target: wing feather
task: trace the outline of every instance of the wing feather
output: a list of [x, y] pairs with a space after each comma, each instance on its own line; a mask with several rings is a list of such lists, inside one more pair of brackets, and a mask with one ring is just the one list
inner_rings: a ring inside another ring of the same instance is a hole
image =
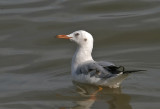
[[112, 72], [111, 74], [106, 68], [103, 68], [107, 66], [104, 66], [96, 62], [86, 62], [88, 63], [83, 63], [83, 65], [80, 65], [77, 70], [77, 72], [76, 70], [77, 74], [83, 74], [88, 75], [89, 73], [91, 78], [92, 77], [94, 76], [98, 78], [107, 78], [113, 76]]

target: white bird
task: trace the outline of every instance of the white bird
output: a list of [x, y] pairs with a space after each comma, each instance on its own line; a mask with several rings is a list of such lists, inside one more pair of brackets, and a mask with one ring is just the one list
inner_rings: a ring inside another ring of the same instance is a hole
[[78, 30], [80, 31], [76, 31], [68, 35], [58, 35], [55, 37], [60, 38], [69, 39], [74, 42], [78, 45], [77, 49], [72, 59], [72, 64], [71, 68], [72, 76], [73, 80], [77, 82], [91, 84], [99, 86], [105, 86], [113, 88], [115, 88], [119, 87], [121, 82], [126, 78], [128, 74], [134, 72], [142, 71], [144, 70], [140, 70], [126, 71], [125, 70], [123, 66], [117, 66], [114, 64], [110, 62], [106, 62], [102, 61], [98, 62], [94, 61], [92, 57], [93, 41], [94, 41], [92, 35], [89, 33], [83, 30]]

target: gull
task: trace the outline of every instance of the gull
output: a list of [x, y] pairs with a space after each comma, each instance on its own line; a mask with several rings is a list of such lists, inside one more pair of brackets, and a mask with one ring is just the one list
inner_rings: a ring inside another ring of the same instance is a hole
[[73, 55], [71, 67], [71, 72], [73, 81], [77, 82], [82, 83], [90, 84], [98, 86], [104, 86], [112, 88], [116, 88], [119, 87], [122, 82], [130, 73], [134, 72], [145, 71], [143, 70], [134, 70], [126, 71], [124, 67], [122, 66], [117, 66], [114, 64], [110, 62], [100, 61], [98, 62], [93, 60], [92, 55], [93, 44], [94, 40], [91, 34], [86, 31], [82, 30], [78, 30], [68, 35], [58, 35], [55, 37], [59, 38], [68, 39], [76, 43], [77, 45], [77, 49], [74, 55]]

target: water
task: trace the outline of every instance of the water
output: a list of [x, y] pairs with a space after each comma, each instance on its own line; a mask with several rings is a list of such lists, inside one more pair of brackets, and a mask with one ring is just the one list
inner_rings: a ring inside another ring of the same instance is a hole
[[[0, 108], [7, 109], [15, 108], [18, 109], [67, 109], [71, 108], [76, 109], [138, 109], [157, 109], [160, 107], [159, 103], [160, 99], [160, 73], [160, 24], [160, 1], [156, 0], [133, 0], [135, 1], [127, 0], [76, 0], [12, 0], [1, 0], [0, 3], [0, 93]], [[76, 45], [67, 40], [61, 40], [54, 38], [58, 34], [67, 34], [80, 29], [90, 32], [95, 38], [93, 55], [96, 61], [107, 60], [115, 63], [118, 65], [122, 65], [129, 69], [143, 69], [147, 70], [146, 72], [136, 73], [129, 76], [118, 89], [112, 89], [106, 88], [92, 96], [92, 94], [99, 88], [92, 86], [72, 83], [70, 73], [70, 64], [72, 56], [76, 48]]]

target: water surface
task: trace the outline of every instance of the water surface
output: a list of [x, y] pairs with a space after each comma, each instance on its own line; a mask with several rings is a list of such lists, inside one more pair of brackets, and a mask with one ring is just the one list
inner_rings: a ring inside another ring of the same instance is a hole
[[[16, 0], [1, 0], [0, 3], [0, 79], [0, 107], [4, 109], [16, 108], [17, 109], [67, 109], [71, 108], [76, 109], [127, 109], [157, 109], [160, 107], [159, 103], [160, 99], [160, 88], [159, 84], [160, 70], [160, 13], [160, 1], [156, 0], [136, 0], [132, 1], [128, 0], [77, 0]], [[68, 34], [76, 30], [80, 30], [82, 29], [88, 31], [94, 36], [94, 45], [93, 56], [97, 61], [104, 60], [113, 62], [118, 65], [122, 65], [129, 69], [143, 69], [147, 70], [146, 72], [136, 73], [129, 76], [118, 89], [113, 89], [105, 88], [101, 91], [95, 94], [92, 100], [92, 94], [99, 88], [92, 86], [72, 83], [70, 72], [70, 65], [72, 56], [76, 48], [76, 45], [67, 40], [61, 40], [54, 38], [58, 34]]]

